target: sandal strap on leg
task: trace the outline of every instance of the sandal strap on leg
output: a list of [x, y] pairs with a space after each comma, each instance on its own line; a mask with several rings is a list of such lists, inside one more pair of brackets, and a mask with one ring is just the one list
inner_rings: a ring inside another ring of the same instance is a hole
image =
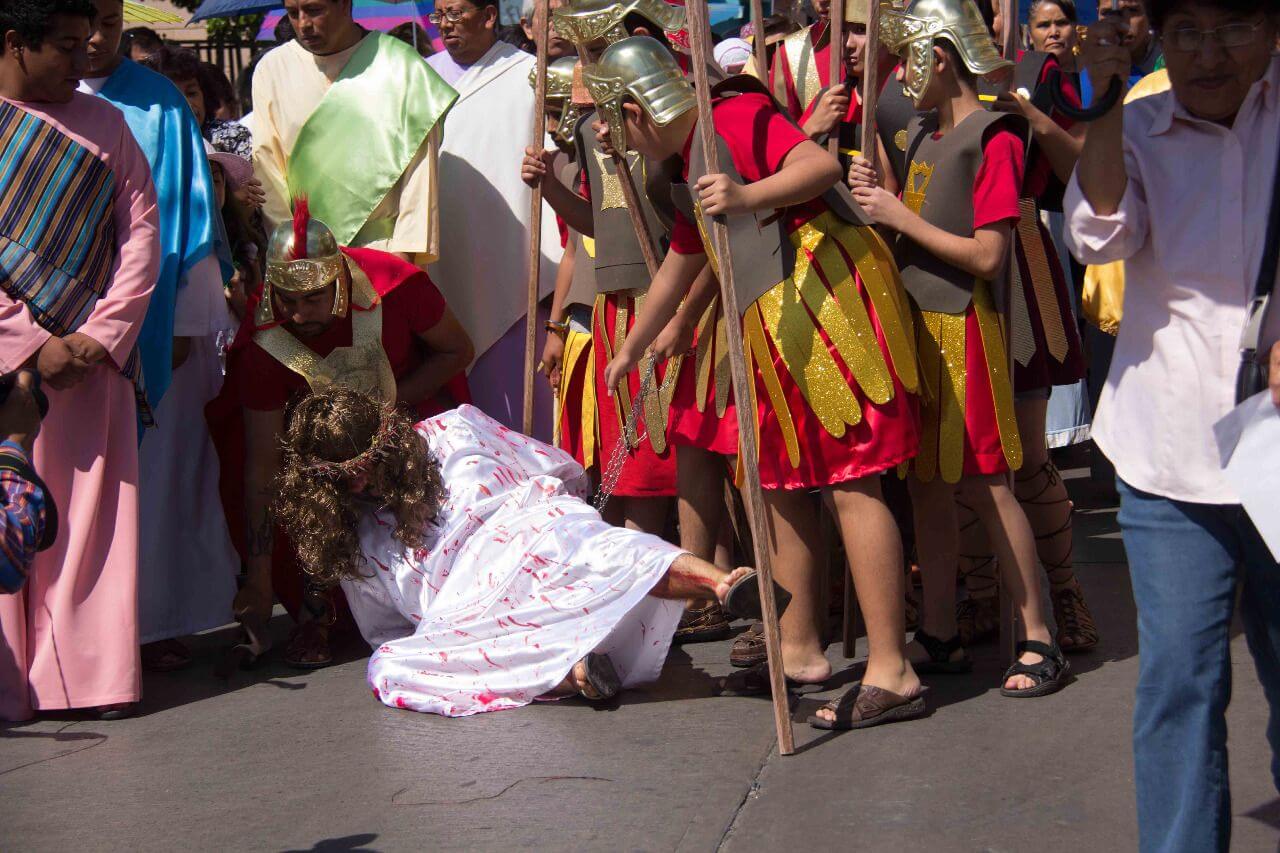
[[926, 651], [932, 660], [939, 663], [948, 662], [955, 651], [963, 647], [958, 633], [948, 640], [942, 640], [928, 633], [922, 629], [918, 629], [914, 634], [914, 638]]
[[1047, 644], [1039, 641], [1031, 640], [1022, 640], [1017, 643], [1016, 648], [1016, 652], [1018, 656], [1028, 652], [1038, 654], [1047, 659], [1058, 661], [1062, 660], [1062, 652], [1056, 644]]

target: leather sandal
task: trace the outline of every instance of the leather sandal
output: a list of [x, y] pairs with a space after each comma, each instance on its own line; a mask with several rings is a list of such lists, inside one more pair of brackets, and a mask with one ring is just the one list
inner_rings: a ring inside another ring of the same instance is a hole
[[817, 729], [830, 730], [846, 730], [866, 728], [883, 724], [916, 719], [924, 715], [927, 710], [924, 697], [929, 688], [922, 686], [918, 693], [909, 697], [878, 687], [857, 682], [840, 696], [826, 703], [822, 708], [835, 714], [835, 720], [827, 720], [815, 714], [808, 718], [809, 725]]
[[1084, 599], [1082, 589], [1077, 579], [1073, 578], [1069, 584], [1060, 589], [1052, 590], [1050, 594], [1057, 631], [1056, 637], [1063, 652], [1070, 654], [1090, 651], [1098, 645], [1100, 636], [1090, 611]]
[[326, 667], [333, 663], [326, 626], [315, 620], [309, 620], [296, 626], [290, 636], [283, 657], [284, 662], [289, 666], [296, 669], [309, 670]]
[[742, 668], [754, 666], [767, 660], [767, 656], [762, 623], [753, 623], [748, 629], [737, 637], [732, 645], [730, 653], [730, 662], [732, 666]]
[[[1065, 686], [1067, 674], [1070, 668], [1069, 663], [1056, 643], [1051, 645], [1036, 641], [1025, 640], [1018, 643], [1016, 649], [1016, 657], [1028, 652], [1042, 655], [1042, 660], [1033, 664], [1015, 662], [1005, 673], [1001, 683], [1000, 693], [1004, 696], [1015, 698], [1032, 698], [1048, 695], [1056, 692]], [[1035, 683], [1032, 687], [1016, 690], [1005, 688], [1004, 684], [1014, 675], [1024, 675], [1030, 677]]]
[[[958, 634], [944, 642], [921, 629], [915, 632], [913, 639], [923, 647], [929, 656], [927, 660], [918, 662], [912, 661], [912, 665], [917, 673], [948, 674], [964, 674], [972, 671], [973, 663], [965, 651]], [[952, 659], [957, 650], [961, 652], [960, 657]]]
[[995, 638], [999, 635], [1000, 621], [1000, 600], [998, 594], [987, 596], [975, 596], [971, 594], [957, 603], [956, 610], [957, 632], [962, 645], [967, 646]]
[[677, 644], [719, 641], [728, 638], [731, 632], [731, 625], [718, 602], [700, 602], [695, 605], [686, 607], [672, 641]]

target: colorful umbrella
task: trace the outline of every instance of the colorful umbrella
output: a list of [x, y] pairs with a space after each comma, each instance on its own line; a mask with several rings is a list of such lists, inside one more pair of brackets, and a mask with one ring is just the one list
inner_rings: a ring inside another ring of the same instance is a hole
[[124, 0], [123, 19], [126, 23], [182, 24], [184, 19], [180, 16], [171, 12], [155, 9], [133, 0]]
[[[352, 0], [352, 15], [356, 23], [369, 30], [387, 31], [401, 24], [408, 22], [418, 23], [428, 30], [433, 40], [437, 37], [434, 27], [428, 24], [426, 17], [434, 8], [434, 0]], [[272, 41], [274, 28], [284, 15], [282, 9], [267, 13], [257, 39], [264, 41]]]

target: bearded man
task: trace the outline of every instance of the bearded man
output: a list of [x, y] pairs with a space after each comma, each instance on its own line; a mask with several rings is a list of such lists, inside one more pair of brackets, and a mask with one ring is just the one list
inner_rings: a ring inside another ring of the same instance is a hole
[[333, 386], [350, 387], [427, 416], [469, 400], [461, 373], [473, 357], [470, 341], [425, 273], [389, 252], [340, 246], [328, 225], [310, 217], [306, 202], [297, 202], [293, 220], [277, 227], [268, 246], [262, 299], [250, 308], [228, 358], [228, 377], [221, 394], [208, 411], [222, 459], [224, 504], [232, 531], [243, 534], [239, 544], [249, 575], [235, 602], [236, 617], [252, 632], [267, 622], [276, 596], [299, 622], [285, 654], [286, 663], [303, 669], [329, 664], [328, 629], [337, 618], [337, 603], [324, 593], [304, 586], [289, 538], [273, 527], [268, 508], [275, 492], [286, 407], [309, 392]]

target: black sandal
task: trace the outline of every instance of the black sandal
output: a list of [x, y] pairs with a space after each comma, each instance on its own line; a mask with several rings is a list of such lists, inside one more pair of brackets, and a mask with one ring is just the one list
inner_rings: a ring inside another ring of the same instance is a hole
[[[733, 584], [727, 592], [722, 606], [725, 613], [730, 617], [758, 621], [763, 619], [763, 613], [757, 572], [753, 570]], [[784, 614], [791, 599], [791, 594], [774, 581], [774, 595], [778, 618]]]
[[584, 684], [579, 687], [578, 692], [581, 697], [590, 701], [602, 701], [610, 699], [617, 695], [621, 689], [622, 681], [608, 655], [592, 652], [582, 659]]
[[[915, 632], [913, 639], [923, 647], [929, 656], [928, 660], [911, 663], [917, 673], [942, 674], [964, 674], [972, 671], [973, 663], [965, 652], [959, 633], [945, 642], [920, 629]], [[962, 655], [955, 659], [951, 657], [958, 649]]]
[[[1048, 695], [1056, 692], [1065, 686], [1067, 674], [1070, 668], [1069, 663], [1056, 643], [1051, 645], [1036, 641], [1025, 640], [1018, 643], [1016, 649], [1016, 658], [1027, 652], [1042, 655], [1042, 660], [1032, 665], [1015, 661], [1006, 672], [1001, 683], [1000, 693], [1004, 696], [1016, 698], [1032, 698]], [[1003, 686], [1014, 675], [1024, 675], [1032, 678], [1035, 683], [1033, 687], [1017, 690], [1010, 690]]]

